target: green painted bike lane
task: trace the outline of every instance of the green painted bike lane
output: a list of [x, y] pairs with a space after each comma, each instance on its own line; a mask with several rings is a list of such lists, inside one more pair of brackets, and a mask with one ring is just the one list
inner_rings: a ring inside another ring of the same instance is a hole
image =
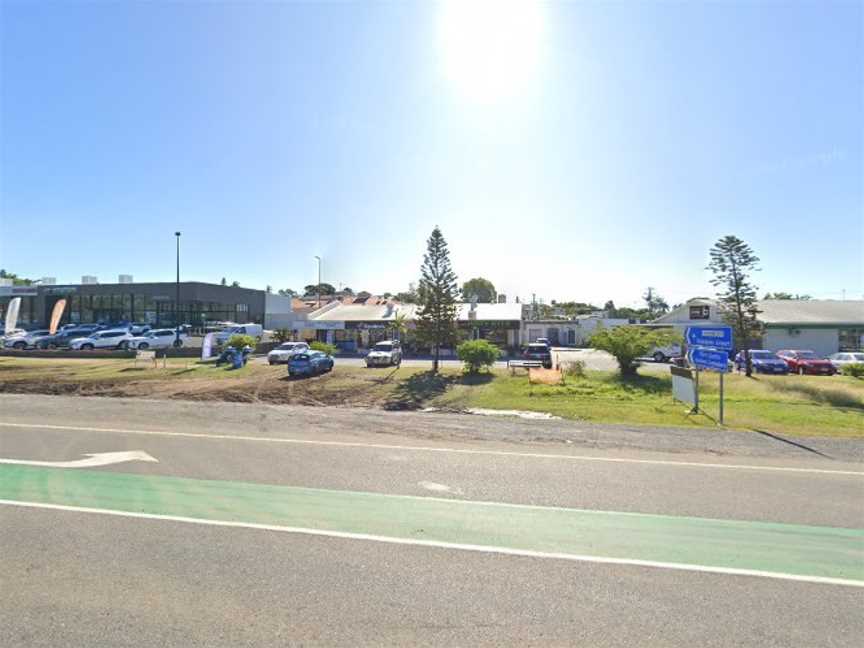
[[363, 534], [415, 541], [439, 542], [603, 558], [647, 561], [860, 581], [864, 584], [864, 530], [856, 529], [530, 506], [236, 482], [110, 472], [21, 466], [0, 466], [0, 500], [89, 508], [110, 511]]

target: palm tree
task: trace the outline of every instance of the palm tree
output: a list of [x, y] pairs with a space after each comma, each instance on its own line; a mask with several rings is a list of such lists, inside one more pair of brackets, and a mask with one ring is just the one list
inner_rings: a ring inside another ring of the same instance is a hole
[[407, 322], [408, 318], [407, 314], [397, 312], [392, 321], [390, 326], [395, 339], [400, 340], [403, 335], [407, 332]]

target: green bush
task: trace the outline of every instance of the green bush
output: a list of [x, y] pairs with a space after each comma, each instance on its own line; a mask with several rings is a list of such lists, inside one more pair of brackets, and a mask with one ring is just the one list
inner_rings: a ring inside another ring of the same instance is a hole
[[318, 341], [315, 341], [310, 344], [310, 349], [323, 352], [331, 356], [336, 354], [338, 350], [336, 346], [334, 345]]
[[607, 351], [616, 358], [622, 375], [635, 375], [638, 365], [637, 358], [646, 356], [656, 347], [662, 347], [681, 342], [680, 335], [668, 330], [651, 329], [639, 326], [626, 325], [607, 329], [602, 327], [590, 337], [590, 344], [593, 348]]
[[864, 363], [854, 363], [842, 366], [841, 372], [843, 375], [850, 376], [857, 378], [864, 377]]
[[464, 368], [467, 373], [477, 373], [482, 368], [487, 367], [491, 367], [500, 355], [500, 350], [496, 346], [485, 340], [471, 340], [462, 343], [457, 346], [457, 354], [459, 358], [464, 364]]
[[257, 342], [253, 336], [247, 335], [235, 334], [230, 337], [227, 342], [227, 346], [231, 346], [238, 350], [248, 345], [254, 350], [256, 348]]

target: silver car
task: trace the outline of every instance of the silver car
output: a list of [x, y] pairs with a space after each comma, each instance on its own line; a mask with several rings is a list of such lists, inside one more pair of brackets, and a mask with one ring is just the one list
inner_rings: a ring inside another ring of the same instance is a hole
[[268, 363], [271, 365], [280, 364], [287, 364], [292, 356], [297, 353], [309, 351], [309, 347], [307, 343], [303, 342], [285, 342], [269, 352], [267, 356]]
[[840, 352], [830, 355], [828, 359], [839, 373], [844, 366], [855, 364], [864, 364], [864, 352]]

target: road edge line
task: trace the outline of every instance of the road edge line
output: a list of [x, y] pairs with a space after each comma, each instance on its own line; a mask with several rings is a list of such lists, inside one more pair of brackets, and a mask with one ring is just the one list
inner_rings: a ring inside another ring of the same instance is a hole
[[302, 535], [369, 541], [391, 544], [397, 544], [535, 558], [564, 560], [579, 562], [620, 565], [728, 575], [758, 577], [810, 583], [864, 588], [864, 581], [830, 577], [814, 576], [757, 570], [721, 567], [575, 554], [560, 552], [550, 552], [486, 545], [467, 544], [340, 531], [223, 520], [156, 514], [45, 503], [0, 499], [0, 505], [106, 515], [120, 517], [167, 521], [214, 526], [272, 531]]

